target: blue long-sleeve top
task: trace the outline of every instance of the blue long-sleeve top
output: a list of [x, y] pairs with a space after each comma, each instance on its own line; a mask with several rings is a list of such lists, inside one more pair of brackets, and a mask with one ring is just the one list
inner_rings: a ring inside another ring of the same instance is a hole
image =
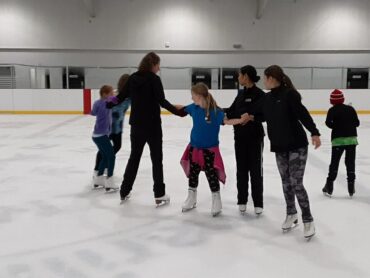
[[118, 134], [123, 132], [123, 126], [125, 114], [131, 104], [131, 100], [130, 99], [126, 99], [126, 100], [116, 106], [115, 105], [112, 109], [112, 128], [111, 133], [114, 134]]

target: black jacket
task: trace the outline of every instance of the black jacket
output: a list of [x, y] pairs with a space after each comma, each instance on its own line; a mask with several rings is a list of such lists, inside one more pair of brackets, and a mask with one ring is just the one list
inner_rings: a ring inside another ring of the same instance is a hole
[[351, 106], [343, 104], [338, 104], [340, 105], [335, 105], [329, 109], [325, 123], [328, 127], [332, 129], [331, 139], [342, 137], [352, 137], [357, 136], [357, 128], [360, 124], [357, 114], [354, 108]]
[[254, 113], [256, 121], [267, 121], [267, 126], [268, 136], [271, 142], [271, 152], [285, 152], [308, 146], [308, 142], [306, 134], [302, 126], [302, 123], [308, 131], [309, 130], [312, 136], [320, 134], [312, 118], [306, 108], [302, 103], [300, 94], [295, 90], [281, 86], [271, 90], [256, 106], [257, 108]]
[[[231, 106], [223, 110], [226, 114], [227, 118], [231, 119], [240, 118], [242, 114], [246, 113], [250, 114], [257, 102], [263, 98], [265, 94], [263, 90], [255, 86], [250, 88], [246, 88], [238, 90], [238, 94]], [[235, 138], [248, 138], [260, 140], [264, 135], [264, 130], [261, 122], [252, 122], [252, 121], [243, 126], [241, 125], [234, 125]]]
[[118, 102], [120, 103], [128, 97], [131, 97], [131, 104], [130, 125], [134, 126], [147, 127], [149, 128], [157, 125], [161, 125], [161, 119], [160, 114], [161, 110], [160, 107], [162, 107], [174, 114], [181, 116], [185, 116], [182, 112], [175, 107], [169, 102], [165, 98], [163, 87], [161, 80], [154, 72], [140, 72], [138, 71], [130, 76], [126, 84], [117, 96]]

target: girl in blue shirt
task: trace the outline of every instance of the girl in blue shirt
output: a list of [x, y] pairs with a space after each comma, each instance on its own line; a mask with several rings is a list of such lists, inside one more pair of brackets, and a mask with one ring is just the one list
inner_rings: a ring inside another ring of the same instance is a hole
[[224, 121], [224, 111], [218, 107], [216, 102], [211, 94], [209, 93], [208, 88], [204, 83], [198, 83], [191, 88], [193, 104], [183, 107], [183, 110], [193, 118], [193, 126], [190, 138], [190, 142], [181, 160], [181, 164], [189, 180], [188, 196], [182, 207], [183, 213], [196, 207], [197, 197], [197, 191], [199, 175], [202, 170], [205, 172], [212, 194], [212, 206], [211, 213], [214, 217], [221, 213], [222, 207], [220, 192], [220, 186], [219, 181], [225, 183], [226, 177], [223, 163], [219, 148], [219, 132], [221, 124], [236, 124], [241, 119], [229, 120]]

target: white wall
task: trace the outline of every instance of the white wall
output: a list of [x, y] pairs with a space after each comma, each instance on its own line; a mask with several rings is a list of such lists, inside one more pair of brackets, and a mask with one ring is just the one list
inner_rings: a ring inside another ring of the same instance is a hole
[[0, 112], [27, 111], [71, 111], [69, 112], [83, 111], [83, 97], [82, 90], [61, 90], [55, 89], [51, 90], [29, 89], [28, 90], [22, 89], [10, 89], [6, 90], [0, 90], [0, 96], [1, 100], [0, 105]]
[[[21, 90], [17, 89], [13, 90], [0, 90], [0, 112], [25, 111], [69, 111], [74, 112], [79, 111], [83, 112], [83, 90], [32, 90]], [[311, 111], [327, 111], [330, 107], [329, 98], [331, 90], [299, 90], [303, 98], [304, 105]], [[347, 105], [350, 102], [357, 110], [370, 111], [370, 90], [344, 90]], [[191, 103], [191, 99], [190, 90], [165, 90], [166, 97], [171, 103], [185, 105]], [[236, 90], [211, 90], [219, 106], [224, 107], [229, 107], [236, 96]], [[92, 92], [92, 103], [99, 98], [99, 91], [95, 88]]]
[[255, 20], [256, 0], [155, 0], [96, 0], [96, 18], [89, 21], [88, 13], [82, 0], [1, 0], [0, 12], [0, 48], [79, 49], [122, 49], [131, 50], [164, 49], [164, 43], [169, 41], [172, 50], [233, 50], [232, 43], [241, 43], [244, 50], [331, 50], [370, 50], [370, 1], [364, 0], [270, 0], [261, 20]]
[[[161, 53], [163, 66], [218, 67], [238, 67], [247, 63], [260, 67], [276, 64], [284, 66], [368, 67], [370, 63], [370, 0], [270, 0], [261, 20], [255, 20], [256, 0], [250, 0], [96, 0], [97, 17], [89, 22], [89, 16], [82, 0], [0, 0], [0, 63], [13, 63], [34, 65], [109, 66], [137, 66], [144, 52], [151, 50], [165, 51]], [[241, 43], [243, 47], [241, 51], [235, 51], [231, 45]], [[166, 50], [164, 44], [167, 40], [172, 46]]]

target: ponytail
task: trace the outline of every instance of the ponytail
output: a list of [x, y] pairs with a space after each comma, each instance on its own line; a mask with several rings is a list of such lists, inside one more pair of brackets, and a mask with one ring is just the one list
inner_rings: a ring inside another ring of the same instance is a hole
[[283, 80], [282, 85], [290, 89], [296, 90], [296, 89], [291, 80], [284, 72], [283, 76]]
[[206, 111], [206, 115], [207, 121], [211, 122], [210, 115], [210, 111], [212, 110], [216, 113], [218, 108], [217, 104], [212, 95], [208, 92], [206, 100], [206, 107], [207, 107]]
[[272, 65], [265, 69], [264, 73], [266, 77], [271, 77], [275, 79], [283, 86], [290, 89], [296, 90], [296, 89], [292, 82], [290, 78], [286, 75], [281, 67], [277, 65]]

